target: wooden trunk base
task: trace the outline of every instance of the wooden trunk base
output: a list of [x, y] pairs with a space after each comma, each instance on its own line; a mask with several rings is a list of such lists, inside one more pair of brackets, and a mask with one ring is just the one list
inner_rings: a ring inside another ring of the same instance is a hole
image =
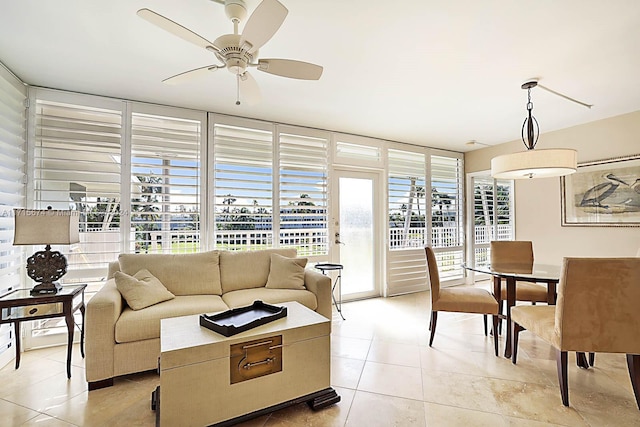
[[104, 380], [92, 382], [88, 382], [88, 390], [90, 391], [99, 389], [107, 387], [113, 386], [114, 382], [114, 378], [110, 378]]
[[[329, 388], [294, 399], [234, 418], [211, 425], [211, 427], [227, 427], [259, 417], [290, 406], [305, 402], [314, 410], [319, 410], [339, 402], [341, 398], [333, 388]], [[160, 385], [151, 393], [151, 409], [156, 411], [156, 426], [160, 426]]]

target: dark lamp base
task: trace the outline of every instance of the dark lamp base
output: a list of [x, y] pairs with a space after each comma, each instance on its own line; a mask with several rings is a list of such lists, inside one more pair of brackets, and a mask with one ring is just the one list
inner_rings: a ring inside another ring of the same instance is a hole
[[62, 286], [57, 282], [53, 283], [41, 283], [35, 286], [30, 292], [31, 295], [55, 294], [62, 289]]

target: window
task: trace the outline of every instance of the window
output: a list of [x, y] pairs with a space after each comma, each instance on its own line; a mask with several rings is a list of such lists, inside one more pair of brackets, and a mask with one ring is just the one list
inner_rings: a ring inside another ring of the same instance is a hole
[[[13, 208], [25, 207], [24, 183], [25, 179], [24, 163], [25, 159], [25, 109], [26, 87], [0, 64], [0, 295], [14, 288], [18, 288], [20, 284], [21, 271], [24, 267], [22, 252], [20, 248], [12, 246], [14, 227]], [[11, 324], [0, 325], [0, 357], [10, 355], [6, 350], [11, 346], [12, 336]]]
[[134, 231], [132, 252], [155, 253], [179, 253], [198, 252], [200, 248], [200, 232], [201, 228], [200, 209], [200, 153], [202, 145], [202, 122], [199, 118], [190, 119], [179, 117], [133, 112], [131, 119], [131, 226]]
[[473, 212], [473, 222], [472, 231], [474, 263], [486, 263], [490, 258], [490, 241], [495, 240], [513, 240], [514, 236], [513, 193], [512, 189], [513, 181], [503, 180], [495, 180], [488, 175], [472, 176], [473, 202], [472, 206]]
[[[71, 209], [80, 212], [80, 243], [51, 248], [65, 254], [68, 264], [68, 273], [61, 279], [62, 283], [84, 283], [88, 285], [85, 298], [89, 298], [102, 286], [109, 262], [115, 260], [121, 251], [120, 222], [121, 141], [122, 125], [121, 103], [116, 101], [106, 101], [95, 98], [60, 94], [44, 90], [35, 89], [31, 101], [30, 113], [34, 119], [30, 130], [33, 134], [29, 141], [33, 148], [33, 188], [28, 197], [33, 197], [31, 206], [36, 209], [45, 209], [49, 206], [55, 209]], [[25, 348], [59, 342], [58, 334], [66, 333], [65, 319], [58, 318], [33, 321], [25, 341]]]
[[212, 115], [213, 139], [214, 241], [217, 249], [254, 250], [272, 247], [295, 247], [301, 256], [319, 257], [328, 255], [328, 243], [327, 239], [328, 217], [327, 181], [329, 137], [328, 133], [240, 119], [220, 118]]
[[[67, 283], [88, 283], [87, 294], [88, 298], [102, 286], [109, 261], [115, 260], [122, 249], [121, 244], [120, 226], [121, 214], [120, 205], [122, 112], [118, 109], [110, 108], [100, 102], [92, 104], [88, 99], [82, 99], [82, 104], [58, 101], [48, 97], [48, 93], [41, 93], [32, 105], [35, 110], [35, 128], [33, 174], [33, 208], [44, 209], [51, 205], [54, 209], [72, 209], [80, 212], [80, 243], [54, 248], [66, 255], [69, 266], [68, 272], [60, 281]], [[116, 102], [112, 106], [117, 108], [121, 104]]]
[[387, 152], [388, 160], [388, 178], [387, 182], [388, 198], [388, 213], [387, 290], [389, 295], [399, 294], [426, 289], [427, 279], [423, 247], [427, 241], [426, 219], [428, 215], [426, 200], [426, 163], [424, 151], [407, 151], [389, 148]]
[[214, 220], [215, 226], [214, 235], [216, 248], [236, 250], [262, 249], [274, 246], [273, 223], [273, 143], [271, 130], [263, 130], [258, 128], [214, 123], [214, 175], [213, 179], [214, 193]]
[[461, 265], [463, 261], [463, 251], [464, 235], [462, 210], [463, 206], [462, 191], [462, 177], [463, 173], [462, 160], [458, 158], [432, 155], [430, 159], [431, 177], [431, 242], [439, 265], [441, 280], [462, 277], [463, 273]]
[[381, 141], [375, 139], [350, 135], [341, 135], [339, 134], [335, 136], [333, 163], [351, 166], [372, 167], [380, 168], [383, 167], [383, 145]]
[[301, 135], [292, 128], [290, 132], [279, 132], [278, 136], [279, 148], [279, 190], [280, 216], [279, 221], [280, 247], [296, 247], [299, 256], [328, 256], [328, 205], [327, 196], [328, 138]]
[[389, 250], [396, 250], [411, 247], [423, 247], [425, 243], [426, 224], [425, 219], [428, 214], [426, 208], [425, 174], [426, 166], [424, 154], [414, 152], [388, 149], [388, 190]]

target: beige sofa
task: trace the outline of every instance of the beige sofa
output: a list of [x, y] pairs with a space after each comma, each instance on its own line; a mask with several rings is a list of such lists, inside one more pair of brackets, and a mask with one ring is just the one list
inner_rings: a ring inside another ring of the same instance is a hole
[[[292, 259], [296, 257], [296, 249], [269, 249], [257, 251], [214, 251], [192, 254], [120, 254], [118, 261], [110, 264], [108, 278], [102, 289], [89, 300], [86, 309], [86, 380], [91, 390], [112, 385], [114, 377], [122, 375], [156, 369], [160, 352], [160, 319], [185, 315], [218, 312], [249, 305], [258, 300], [273, 304], [289, 301], [296, 301], [326, 317], [331, 319], [331, 278], [309, 268], [299, 273], [305, 282], [296, 289], [267, 286], [268, 282], [272, 286], [276, 268], [272, 268], [272, 253]], [[132, 276], [145, 268], [176, 297], [138, 310], [133, 310], [127, 303], [116, 285], [116, 272], [120, 271], [118, 278]]]

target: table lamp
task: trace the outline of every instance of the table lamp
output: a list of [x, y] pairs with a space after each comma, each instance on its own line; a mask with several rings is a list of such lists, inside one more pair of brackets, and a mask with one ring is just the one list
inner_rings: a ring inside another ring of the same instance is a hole
[[38, 251], [28, 258], [26, 267], [28, 276], [37, 283], [31, 291], [31, 295], [46, 294], [55, 294], [61, 289], [61, 285], [56, 281], [67, 273], [67, 261], [63, 254], [57, 251], [51, 251], [51, 244], [70, 244], [79, 242], [79, 215], [77, 211], [65, 210], [54, 210], [49, 206], [47, 210], [15, 209], [14, 245], [37, 245], [42, 244], [46, 245], [44, 251]]

